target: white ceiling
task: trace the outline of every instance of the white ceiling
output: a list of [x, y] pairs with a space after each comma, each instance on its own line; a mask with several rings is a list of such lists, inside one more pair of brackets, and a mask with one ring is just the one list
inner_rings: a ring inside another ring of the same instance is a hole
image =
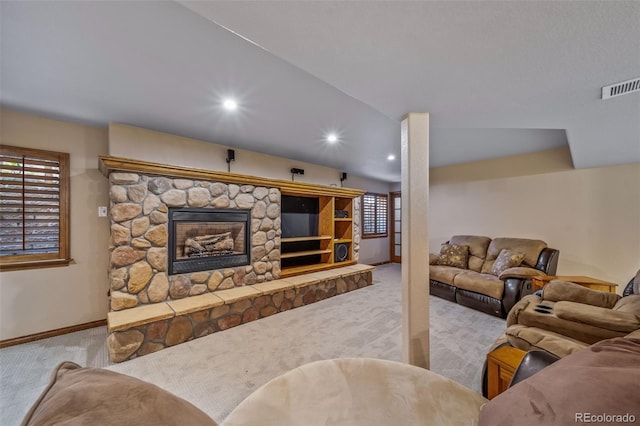
[[[0, 2], [1, 25], [1, 101], [4, 106], [97, 125], [120, 122], [328, 166], [354, 174], [389, 181], [399, 181], [400, 163], [385, 160], [390, 152], [399, 156], [399, 121], [406, 112], [431, 112], [431, 167], [554, 148], [569, 145], [575, 167], [591, 167], [640, 161], [640, 92], [601, 101], [600, 86], [640, 76], [640, 2], [501, 2], [413, 1], [363, 2], [335, 1], [95, 2]], [[242, 108], [234, 115], [220, 109], [221, 98], [236, 95]], [[340, 142], [330, 146], [322, 138], [333, 129], [340, 134]]]

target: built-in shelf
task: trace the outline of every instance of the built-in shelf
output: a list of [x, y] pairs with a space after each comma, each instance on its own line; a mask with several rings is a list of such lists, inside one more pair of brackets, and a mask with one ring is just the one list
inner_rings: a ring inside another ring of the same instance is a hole
[[[353, 199], [364, 192], [358, 190], [359, 194], [337, 194], [325, 195], [319, 192], [316, 196], [318, 200], [318, 235], [309, 237], [281, 238], [281, 257], [282, 261], [281, 268], [281, 276], [285, 277], [350, 265], [358, 263], [353, 258], [354, 204]], [[283, 191], [283, 195], [302, 196], [314, 196], [310, 194], [302, 194], [295, 191]], [[336, 217], [337, 215], [344, 216], [346, 211], [347, 217]], [[336, 252], [342, 255], [337, 257]], [[339, 257], [345, 259], [340, 261]]]
[[331, 235], [321, 235], [319, 236], [299, 237], [295, 237], [281, 238], [281, 242], [283, 243], [298, 242], [308, 241], [325, 240], [329, 240], [333, 238], [333, 236]]
[[324, 249], [326, 250], [315, 250], [299, 251], [295, 252], [283, 253], [281, 255], [281, 259], [287, 258], [291, 258], [307, 256], [314, 255], [330, 253], [333, 251], [329, 249]]
[[342, 238], [344, 239], [336, 239], [335, 238], [334, 243], [338, 244], [339, 243], [351, 243], [352, 241], [352, 239], [346, 239]]

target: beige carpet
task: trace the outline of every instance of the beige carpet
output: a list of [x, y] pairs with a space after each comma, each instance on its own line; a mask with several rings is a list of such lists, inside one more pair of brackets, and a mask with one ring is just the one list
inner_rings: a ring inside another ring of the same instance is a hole
[[[211, 335], [121, 364], [109, 365], [104, 345], [106, 331], [104, 327], [0, 350], [1, 383], [0, 388], [0, 425], [17, 425], [47, 382], [51, 370], [62, 360], [71, 360], [85, 366], [104, 367], [149, 381], [192, 402], [219, 422], [241, 401], [254, 390], [271, 379], [293, 368], [316, 360], [345, 357], [364, 357], [401, 361], [401, 311], [400, 266], [394, 264], [380, 266], [374, 273], [374, 285]], [[503, 320], [437, 298], [430, 297], [431, 369], [479, 392], [482, 364], [488, 348], [505, 328]]]

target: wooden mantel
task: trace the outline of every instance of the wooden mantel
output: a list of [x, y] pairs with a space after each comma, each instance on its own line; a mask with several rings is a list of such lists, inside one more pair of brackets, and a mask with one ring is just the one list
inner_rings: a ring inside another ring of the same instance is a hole
[[99, 169], [107, 178], [110, 172], [129, 172], [183, 178], [208, 180], [245, 185], [253, 185], [279, 188], [283, 193], [288, 194], [320, 196], [349, 197], [353, 198], [363, 195], [364, 191], [356, 189], [344, 188], [315, 184], [267, 178], [248, 175], [165, 164], [110, 156], [99, 156]]

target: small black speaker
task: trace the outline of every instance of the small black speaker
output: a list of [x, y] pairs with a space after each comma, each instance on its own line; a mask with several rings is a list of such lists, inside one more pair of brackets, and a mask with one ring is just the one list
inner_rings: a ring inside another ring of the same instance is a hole
[[227, 163], [230, 163], [231, 161], [235, 161], [235, 151], [232, 149], [228, 149], [227, 152], [227, 160], [226, 158]]
[[347, 174], [346, 172], [342, 172], [341, 175], [340, 180], [341, 182], [347, 179]]
[[335, 210], [334, 213], [334, 218], [348, 218], [349, 213], [345, 210]]
[[347, 260], [349, 251], [348, 249], [348, 245], [343, 243], [339, 243], [334, 246], [335, 256], [335, 262], [341, 262]]

